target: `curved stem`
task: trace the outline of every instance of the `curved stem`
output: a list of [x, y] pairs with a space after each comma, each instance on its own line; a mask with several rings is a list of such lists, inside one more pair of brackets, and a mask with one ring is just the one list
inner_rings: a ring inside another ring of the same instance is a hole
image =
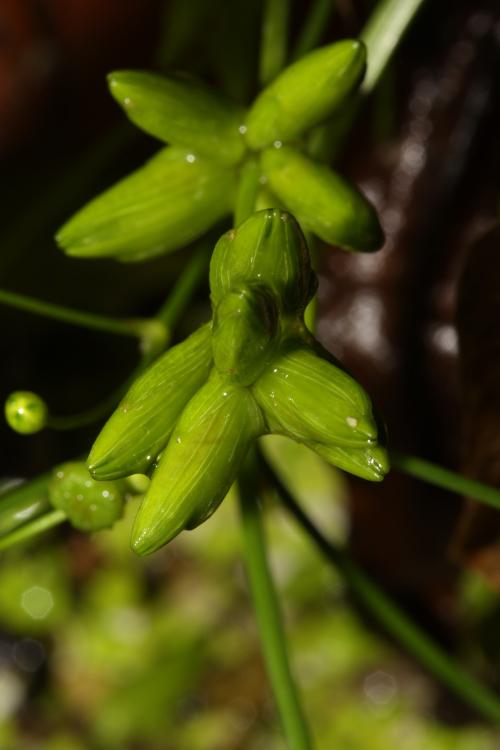
[[243, 166], [241, 170], [236, 199], [236, 203], [234, 215], [234, 224], [236, 228], [253, 213], [257, 199], [259, 188], [260, 169], [258, 163], [255, 159], [249, 159]]
[[366, 95], [372, 91], [380, 79], [389, 61], [405, 33], [425, 0], [381, 0], [362, 31], [359, 37], [366, 43], [368, 51], [367, 62], [367, 72], [361, 88], [361, 94]]
[[0, 303], [8, 306], [73, 325], [90, 329], [111, 333], [116, 335], [140, 338], [141, 334], [140, 327], [137, 323], [122, 321], [96, 314], [77, 310], [46, 302], [27, 296], [0, 289]]
[[308, 750], [311, 746], [311, 741], [289, 665], [285, 636], [277, 596], [270, 573], [266, 556], [264, 533], [257, 498], [257, 489], [254, 481], [255, 471], [253, 466], [247, 465], [241, 476], [238, 486], [242, 522], [245, 560], [254, 607], [259, 627], [266, 666], [280, 715], [289, 748], [293, 750]]
[[23, 483], [7, 491], [4, 496], [0, 496], [0, 535], [6, 535], [25, 523], [34, 519], [51, 508], [47, 493], [47, 486], [51, 474], [44, 474], [31, 481]]
[[433, 485], [452, 492], [470, 497], [484, 504], [500, 510], [500, 490], [472, 479], [468, 478], [418, 457], [405, 454], [391, 453], [391, 463], [392, 467], [408, 475]]
[[288, 21], [290, 0], [265, 0], [262, 26], [259, 71], [259, 78], [262, 85], [267, 85], [281, 70], [285, 64], [287, 52]]
[[205, 238], [197, 244], [193, 255], [180, 276], [165, 302], [160, 308], [156, 314], [155, 319], [162, 322], [170, 332], [177, 323], [192, 295], [201, 282], [204, 277], [209, 264], [211, 253], [211, 243]]
[[66, 520], [66, 514], [60, 510], [54, 510], [20, 527], [0, 538], [0, 552], [21, 542], [46, 531], [62, 523]]
[[318, 45], [321, 39], [335, 7], [335, 0], [314, 0], [294, 48], [291, 58], [293, 62], [306, 54]]
[[409, 618], [403, 610], [375, 583], [363, 571], [349, 556], [343, 549], [326, 538], [306, 514], [289, 491], [263, 459], [264, 468], [283, 501], [284, 506], [329, 561], [336, 567], [348, 586], [358, 599], [387, 632], [391, 635], [440, 681], [486, 718], [496, 724], [500, 723], [500, 698], [460, 667], [453, 662], [449, 655]]

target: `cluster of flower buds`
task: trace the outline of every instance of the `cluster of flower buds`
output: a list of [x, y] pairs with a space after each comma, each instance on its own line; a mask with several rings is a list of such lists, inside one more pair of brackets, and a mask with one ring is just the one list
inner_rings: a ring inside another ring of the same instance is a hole
[[88, 459], [90, 473], [96, 480], [111, 480], [152, 470], [152, 479], [138, 512], [132, 534], [132, 547], [140, 554], [152, 553], [184, 529], [196, 527], [216, 509], [235, 479], [251, 441], [266, 433], [283, 434], [311, 447], [331, 463], [367, 479], [381, 481], [388, 469], [387, 454], [378, 441], [378, 433], [369, 398], [361, 386], [335, 363], [304, 326], [303, 313], [317, 286], [302, 231], [291, 215], [273, 208], [255, 213], [239, 227], [224, 234], [215, 247], [210, 266], [210, 283], [213, 320], [164, 354], [138, 378], [98, 436]]
[[238, 187], [245, 165], [251, 162], [258, 165], [262, 190], [256, 207], [282, 207], [295, 215], [303, 228], [315, 234], [325, 241], [351, 250], [372, 251], [381, 247], [383, 236], [374, 208], [356, 188], [326, 166], [313, 161], [307, 154], [307, 133], [339, 110], [358, 88], [364, 75], [366, 54], [362, 41], [343, 40], [312, 52], [287, 68], [263, 90], [249, 109], [245, 111], [191, 80], [167, 78], [149, 72], [127, 71], [113, 73], [108, 77], [111, 92], [133, 123], [168, 145], [142, 167], [90, 202], [63, 226], [56, 238], [68, 254], [85, 257], [111, 256], [122, 260], [137, 261], [179, 248], [200, 236], [219, 220], [234, 210]]

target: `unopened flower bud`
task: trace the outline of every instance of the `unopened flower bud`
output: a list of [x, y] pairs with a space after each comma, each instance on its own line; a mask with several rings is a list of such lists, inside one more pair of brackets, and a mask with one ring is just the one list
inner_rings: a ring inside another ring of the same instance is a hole
[[377, 427], [373, 418], [370, 399], [362, 387], [347, 373], [317, 355], [308, 347], [290, 342], [265, 370], [252, 389], [256, 399], [263, 411], [268, 425], [272, 431], [284, 434], [303, 442], [312, 441], [343, 446], [360, 447], [377, 440]]
[[184, 406], [207, 378], [212, 362], [210, 325], [205, 325], [185, 340], [162, 355], [136, 380], [98, 436], [92, 448], [88, 461], [89, 469], [95, 479], [110, 479], [146, 472], [164, 446]]
[[295, 215], [303, 228], [311, 231], [326, 242], [336, 245], [348, 250], [363, 251], [373, 251], [379, 249], [383, 243], [384, 237], [374, 208], [358, 189], [329, 168], [313, 161], [291, 147], [267, 149], [262, 155], [262, 168], [266, 175], [270, 189], [275, 193], [286, 208]]
[[151, 481], [151, 485], [139, 509], [132, 532], [132, 547], [140, 555], [154, 552], [186, 528], [192, 528], [207, 519], [222, 501], [236, 477], [251, 441], [264, 431], [261, 413], [248, 389], [224, 383], [215, 372], [188, 404], [174, 430]]
[[57, 233], [56, 240], [68, 254], [81, 257], [97, 257], [112, 256], [124, 261], [138, 261], [182, 247], [202, 234], [231, 210], [235, 187], [235, 174], [230, 168], [192, 153], [181, 147], [170, 147], [162, 150], [142, 167], [107, 190], [78, 211]]
[[150, 72], [125, 70], [111, 73], [108, 78], [111, 94], [122, 107], [131, 121], [146, 132], [168, 143], [189, 148], [196, 154], [204, 155], [211, 159], [228, 163], [237, 163], [245, 153], [245, 144], [239, 129], [243, 120], [242, 111], [216, 93], [199, 84], [186, 80], [169, 78]]
[[273, 209], [268, 209], [255, 213], [237, 228], [229, 231], [220, 239], [215, 248], [210, 266], [210, 285], [213, 304], [217, 305], [225, 294], [239, 286], [263, 286], [272, 291], [284, 312], [301, 312], [313, 295], [316, 288], [316, 278], [311, 268], [308, 250], [304, 237], [295, 219], [289, 213]]
[[246, 124], [247, 130], [245, 135], [250, 148], [257, 150], [268, 146], [277, 141], [290, 141], [325, 119], [343, 104], [361, 82], [364, 74], [366, 62], [366, 52], [363, 43], [357, 40], [347, 39], [316, 49], [285, 69], [258, 97], [248, 113]]

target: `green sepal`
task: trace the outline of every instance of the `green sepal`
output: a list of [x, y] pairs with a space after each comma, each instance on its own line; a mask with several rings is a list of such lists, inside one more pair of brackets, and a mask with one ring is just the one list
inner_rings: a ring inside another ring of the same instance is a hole
[[233, 165], [241, 160], [245, 152], [245, 144], [239, 129], [243, 121], [242, 110], [207, 88], [192, 81], [169, 78], [153, 73], [144, 71], [122, 70], [107, 75], [111, 94], [122, 107], [130, 120], [141, 129], [167, 143], [188, 148], [194, 153]]
[[226, 495], [237, 474], [252, 439], [262, 433], [264, 429], [261, 413], [248, 389], [224, 383], [217, 373], [213, 373], [209, 380], [189, 402], [176, 427], [153, 475], [151, 485], [139, 509], [132, 532], [131, 546], [138, 554], [145, 555], [158, 549], [186, 528], [193, 528], [211, 515]]
[[114, 256], [121, 260], [139, 261], [166, 252], [173, 251], [197, 238], [231, 210], [235, 188], [235, 173], [231, 168], [195, 155], [183, 148], [169, 147], [162, 150], [142, 167], [107, 190], [78, 211], [57, 233], [56, 240], [69, 255], [84, 257]]
[[376, 442], [378, 434], [376, 423], [373, 417], [370, 399], [364, 390], [352, 377], [335, 365], [319, 356], [311, 348], [287, 342], [282, 351], [265, 370], [251, 389], [265, 416], [267, 424], [271, 431], [286, 435], [302, 442], [313, 441], [347, 447], [359, 447]]
[[235, 287], [244, 286], [265, 286], [274, 293], [284, 312], [299, 312], [303, 310], [315, 292], [317, 284], [316, 278], [311, 268], [308, 250], [302, 231], [294, 218], [288, 213], [273, 209], [267, 209], [255, 213], [239, 226], [223, 235], [215, 247], [210, 266], [210, 286], [213, 305], [217, 305], [223, 297]]
[[212, 364], [210, 324], [207, 324], [159, 357], [145, 372], [138, 377], [96, 439], [88, 459], [89, 470], [95, 479], [109, 479], [145, 473], [163, 448], [184, 406], [207, 378]]
[[379, 444], [369, 444], [358, 448], [348, 447], [350, 448], [311, 442], [305, 443], [329, 463], [358, 477], [371, 481], [382, 481], [390, 469], [389, 457], [386, 448]]
[[317, 124], [321, 122], [338, 109], [361, 83], [366, 65], [366, 50], [364, 44], [357, 40], [347, 39], [315, 50], [288, 67], [258, 96], [247, 116], [245, 137], [250, 148], [258, 150], [268, 146], [277, 141], [288, 141], [295, 138]]
[[68, 462], [54, 469], [53, 475], [48, 487], [49, 499], [54, 508], [64, 511], [71, 524], [77, 529], [88, 532], [95, 531], [110, 527], [122, 516], [124, 500], [124, 487], [121, 482], [111, 481], [96, 481], [91, 477], [87, 468], [83, 462]]
[[257, 378], [273, 350], [278, 330], [278, 315], [275, 303], [266, 291], [246, 287], [243, 289], [235, 290], [225, 295], [215, 309], [212, 339], [214, 363], [220, 375], [230, 380], [247, 386]]
[[295, 215], [303, 228], [312, 232], [326, 242], [350, 250], [367, 252], [379, 249], [383, 244], [384, 236], [374, 207], [355, 186], [327, 167], [311, 160], [291, 147], [269, 148], [262, 155], [262, 168], [267, 178], [269, 187], [288, 210]]

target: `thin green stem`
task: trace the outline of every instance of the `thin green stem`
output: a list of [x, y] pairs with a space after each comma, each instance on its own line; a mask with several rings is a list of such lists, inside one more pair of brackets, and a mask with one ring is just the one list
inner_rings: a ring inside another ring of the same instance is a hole
[[293, 62], [303, 56], [318, 45], [324, 33], [326, 27], [333, 13], [335, 6], [335, 0], [314, 0], [312, 4], [300, 34], [297, 40], [291, 58]]
[[440, 681], [486, 718], [496, 723], [500, 723], [500, 698], [454, 662], [449, 655], [409, 618], [378, 585], [374, 583], [341, 547], [327, 539], [306, 514], [286, 487], [270, 468], [265, 463], [265, 469], [283, 502], [284, 506], [323, 554], [337, 569], [350, 589], [364, 607], [376, 618], [383, 628], [405, 648], [427, 669]]
[[234, 215], [234, 223], [236, 227], [244, 221], [253, 213], [257, 199], [260, 184], [259, 180], [260, 176], [260, 170], [258, 162], [253, 159], [249, 159], [244, 165], [241, 170], [236, 199], [236, 205]]
[[141, 338], [140, 328], [136, 322], [122, 321], [96, 314], [77, 310], [46, 302], [27, 296], [0, 289], [0, 303], [8, 306], [73, 325], [90, 329], [111, 333], [116, 335]]
[[259, 67], [259, 78], [262, 85], [266, 85], [275, 78], [285, 65], [287, 53], [288, 21], [290, 6], [289, 0], [264, 0], [264, 12], [262, 25]]
[[500, 509], [500, 490], [475, 480], [471, 479], [415, 456], [405, 454], [391, 453], [391, 464], [393, 468], [425, 482], [461, 495], [465, 495], [494, 508]]
[[0, 551], [2, 551], [41, 533], [42, 533], [62, 523], [66, 520], [66, 514], [60, 510], [55, 510], [43, 515], [0, 538]]
[[252, 598], [260, 632], [265, 661], [269, 678], [277, 704], [288, 746], [292, 750], [308, 750], [311, 746], [310, 736], [290, 669], [286, 645], [285, 635], [277, 596], [271, 576], [266, 555], [264, 532], [261, 520], [257, 497], [257, 488], [254, 481], [255, 473], [254, 466], [249, 464], [243, 472], [238, 487], [243, 531], [244, 553]]
[[211, 251], [210, 244], [205, 237], [197, 246], [193, 255], [177, 281], [165, 302], [160, 308], [156, 314], [155, 318], [163, 323], [169, 331], [173, 329], [184, 311], [194, 292], [205, 276], [209, 263]]
[[381, 0], [359, 36], [365, 42], [368, 51], [367, 62], [367, 72], [361, 88], [361, 94], [366, 95], [372, 92], [381, 77], [389, 61], [405, 33], [425, 0]]
[[44, 474], [31, 481], [23, 483], [7, 491], [4, 496], [0, 496], [0, 535], [4, 535], [14, 530], [25, 523], [32, 520], [51, 508], [47, 493], [47, 486], [51, 474]]

